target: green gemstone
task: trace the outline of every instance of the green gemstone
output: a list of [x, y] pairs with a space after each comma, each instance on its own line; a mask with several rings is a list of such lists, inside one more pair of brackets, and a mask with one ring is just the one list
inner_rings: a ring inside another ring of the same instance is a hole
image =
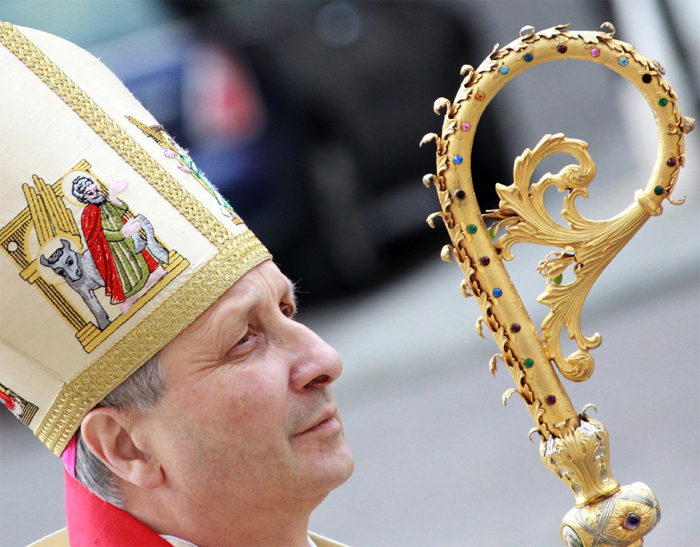
[[476, 225], [472, 225], [474, 224], [470, 225], [469, 225], [467, 229], [470, 234], [472, 234], [476, 233], [477, 229]]
[[654, 189], [654, 193], [659, 196], [663, 194], [664, 192], [664, 190], [662, 186], [656, 186]]
[[527, 358], [524, 362], [525, 367], [527, 368], [531, 368], [534, 364], [533, 360], [529, 358]]
[[559, 274], [553, 281], [554, 285], [560, 285], [562, 282], [563, 278], [563, 274]]
[[659, 98], [658, 104], [663, 107], [664, 105], [665, 107], [668, 103], [668, 100], [665, 98], [661, 98], [660, 100]]

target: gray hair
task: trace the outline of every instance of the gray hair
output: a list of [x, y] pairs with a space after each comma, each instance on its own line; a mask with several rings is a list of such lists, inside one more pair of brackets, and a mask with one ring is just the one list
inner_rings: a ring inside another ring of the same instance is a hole
[[[161, 356], [159, 351], [142, 366], [122, 383], [113, 390], [96, 406], [117, 408], [122, 414], [133, 413], [140, 413], [156, 405], [165, 394], [167, 386], [163, 369]], [[96, 495], [119, 508], [124, 509], [124, 500], [123, 495], [118, 486], [118, 478], [88, 447], [83, 439], [79, 428], [76, 434], [77, 447], [76, 452], [76, 478]]]
[[76, 198], [76, 199], [82, 203], [88, 203], [88, 200], [85, 196], [85, 191], [90, 185], [94, 184], [94, 181], [88, 177], [80, 176], [73, 180], [72, 185], [72, 193]]

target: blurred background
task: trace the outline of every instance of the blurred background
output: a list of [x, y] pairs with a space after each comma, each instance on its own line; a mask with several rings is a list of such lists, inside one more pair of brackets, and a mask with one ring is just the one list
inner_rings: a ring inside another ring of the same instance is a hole
[[[444, 2], [64, 0], [0, 0], [0, 20], [48, 31], [88, 49], [114, 71], [195, 160], [270, 250], [301, 291], [300, 318], [340, 351], [346, 369], [336, 388], [348, 440], [357, 459], [356, 474], [314, 513], [310, 529], [354, 546], [514, 546], [557, 545], [560, 518], [574, 505], [568, 490], [544, 468], [526, 434], [532, 425], [526, 409], [515, 399], [504, 409], [499, 396], [513, 384], [505, 369], [492, 378], [487, 364], [497, 345], [478, 338], [472, 326], [481, 311], [460, 296], [460, 269], [438, 259], [447, 236], [441, 225], [431, 231], [424, 219], [439, 208], [435, 193], [421, 184], [423, 174], [434, 171], [434, 146], [417, 147], [424, 133], [439, 132], [442, 120], [431, 111], [435, 98], [454, 96], [461, 81], [460, 66], [480, 64], [496, 42], [509, 43], [526, 24], [539, 30], [566, 22], [581, 30], [596, 30], [605, 20], [615, 23], [617, 36], [664, 65], [685, 116], [697, 117], [700, 109], [700, 3], [693, 1], [482, 1]], [[587, 300], [582, 320], [585, 335], [600, 331], [605, 343], [592, 353], [599, 366], [589, 382], [565, 385], [577, 409], [594, 402], [610, 433], [613, 474], [620, 483], [647, 482], [658, 496], [664, 516], [646, 544], [680, 547], [697, 544], [695, 528], [700, 510], [700, 382], [698, 322], [700, 318], [700, 179], [697, 131], [686, 138], [687, 160], [673, 197], [688, 196], [684, 207], [665, 206], [665, 215], [652, 219], [604, 273]], [[634, 190], [645, 187], [656, 156], [656, 131], [652, 113], [635, 88], [602, 67], [575, 61], [562, 61], [529, 70], [500, 92], [480, 122], [473, 157], [475, 187], [483, 210], [497, 206], [494, 183], [511, 184], [513, 159], [547, 133], [561, 132], [588, 142], [598, 173], [579, 209], [589, 218], [608, 219], [632, 202]], [[21, 546], [65, 525], [61, 463], [7, 411], [0, 412], [0, 546]], [[534, 268], [549, 249], [518, 246], [510, 272], [537, 325], [547, 313], [535, 300], [546, 284]], [[537, 169], [536, 176], [562, 168], [571, 158], [556, 156]], [[550, 212], [562, 209], [561, 196], [550, 195]]]

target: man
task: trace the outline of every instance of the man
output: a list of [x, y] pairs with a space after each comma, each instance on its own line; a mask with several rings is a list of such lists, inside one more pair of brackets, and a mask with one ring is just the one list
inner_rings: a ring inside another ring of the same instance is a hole
[[[162, 155], [160, 147], [130, 121], [130, 117], [158, 124], [100, 62], [76, 46], [40, 32], [0, 22], [0, 68], [3, 78], [0, 101], [0, 134], [13, 135], [0, 150], [6, 167], [0, 205], [0, 288], [4, 311], [0, 320], [0, 390], [5, 406], [22, 409], [19, 417], [65, 464], [67, 528], [35, 543], [41, 545], [121, 547], [128, 546], [323, 546], [339, 545], [306, 531], [311, 511], [352, 473], [353, 463], [330, 386], [343, 371], [339, 355], [295, 318], [294, 287], [271, 260], [271, 255], [243, 223], [222, 212], [217, 197]], [[145, 285], [157, 265], [132, 240], [148, 217], [158, 229], [159, 239], [172, 250], [166, 283], [154, 284], [128, 315], [122, 314], [103, 331], [88, 322], [74, 292], [38, 268], [43, 249], [59, 238], [87, 246], [96, 261], [113, 259], [115, 271], [99, 270], [111, 284], [111, 300], [127, 299]], [[130, 181], [104, 196], [95, 181], [98, 176]], [[127, 205], [116, 197], [123, 192], [142, 220], [125, 222]], [[87, 205], [81, 212], [67, 197], [69, 193]], [[120, 271], [130, 268], [136, 277], [127, 280]], [[80, 215], [82, 235], [76, 226], [75, 215]]]
[[[122, 304], [121, 312], [127, 314], [137, 294], [149, 282], [149, 277], [158, 267], [158, 262], [144, 249], [136, 250], [133, 238], [143, 226], [137, 219], [124, 220], [129, 207], [120, 201], [115, 194], [110, 194], [109, 199], [103, 195], [96, 183], [88, 177], [80, 176], [72, 182], [72, 193], [79, 202], [86, 204], [81, 217], [81, 224], [83, 233], [95, 264], [105, 283], [105, 293], [111, 297], [111, 304]], [[126, 184], [122, 184], [122, 189], [126, 190]]]
[[[159, 358], [140, 369], [157, 378], [142, 383], [155, 402], [144, 409], [101, 406], [90, 411], [82, 422], [80, 434], [89, 451], [81, 457], [95, 457], [114, 475], [114, 502], [155, 532], [183, 539], [199, 547], [231, 545], [273, 545], [308, 546], [307, 527], [311, 511], [352, 473], [353, 461], [344, 436], [330, 385], [343, 371], [338, 354], [311, 331], [293, 319], [296, 309], [292, 284], [271, 261], [264, 262], [245, 275], [193, 323], [161, 350]], [[86, 505], [97, 522], [102, 522], [100, 506]], [[69, 528], [74, 507], [68, 507]], [[85, 505], [79, 517], [85, 519]]]

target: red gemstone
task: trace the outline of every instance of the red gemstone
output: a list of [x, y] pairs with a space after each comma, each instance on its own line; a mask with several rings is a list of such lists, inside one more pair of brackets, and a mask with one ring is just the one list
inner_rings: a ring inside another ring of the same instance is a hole
[[677, 163], [677, 161], [675, 157], [671, 157], [666, 162], [669, 167], [675, 167]]
[[565, 44], [559, 44], [557, 47], [557, 51], [560, 53], [566, 53], [568, 48], [567, 47]]
[[490, 259], [488, 258], [490, 257], [484, 256], [480, 258], [480, 262], [482, 266], [488, 266], [490, 263]]
[[520, 324], [516, 323], [513, 323], [511, 326], [511, 332], [516, 333], [520, 332], [521, 328]]
[[545, 400], [546, 404], [550, 406], [556, 403], [556, 397], [553, 395], [548, 395]]

